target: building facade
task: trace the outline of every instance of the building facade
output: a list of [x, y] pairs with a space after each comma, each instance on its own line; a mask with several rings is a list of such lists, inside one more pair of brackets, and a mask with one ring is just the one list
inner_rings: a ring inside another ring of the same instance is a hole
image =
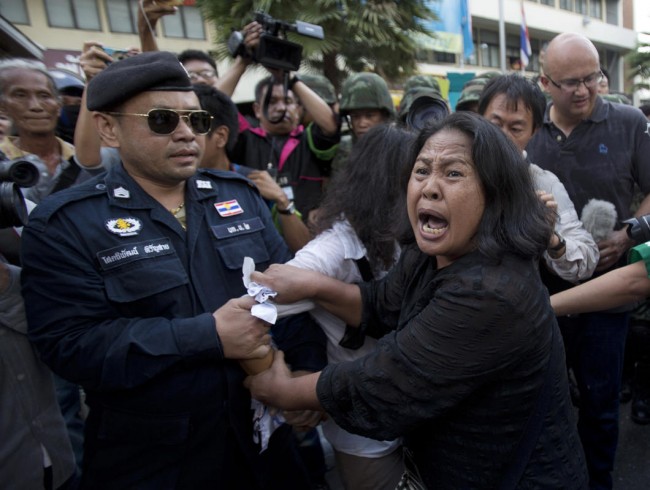
[[[136, 29], [137, 10], [140, 6], [139, 0], [0, 0], [0, 15], [13, 27], [42, 50], [42, 59], [48, 67], [78, 71], [78, 56], [85, 41], [93, 40], [113, 48], [121, 49], [139, 45]], [[631, 83], [625, 77], [624, 55], [635, 46], [637, 37], [634, 27], [633, 0], [524, 0], [527, 24], [533, 53], [527, 69], [529, 76], [539, 72], [541, 59], [546, 43], [560, 32], [578, 32], [590, 38], [600, 51], [602, 64], [610, 74], [610, 86], [612, 90], [630, 92]], [[459, 54], [426, 50], [418, 52], [420, 71], [453, 81], [456, 74], [460, 83], [471, 74], [500, 69], [499, 5], [503, 4], [506, 70], [518, 70], [520, 44], [521, 0], [470, 0], [469, 9], [471, 15], [474, 52], [470, 57], [461, 59]], [[163, 17], [156, 30], [159, 48], [176, 53], [189, 48], [207, 50], [214, 49], [214, 28], [205, 22], [194, 0], [186, 0], [176, 15]], [[255, 73], [245, 78], [235, 94], [235, 101], [251, 100], [253, 81], [263, 75]], [[1, 31], [0, 56], [14, 56], [18, 53], [6, 48], [14, 45], [3, 40], [11, 35]], [[227, 68], [227, 62], [219, 62], [220, 73]]]

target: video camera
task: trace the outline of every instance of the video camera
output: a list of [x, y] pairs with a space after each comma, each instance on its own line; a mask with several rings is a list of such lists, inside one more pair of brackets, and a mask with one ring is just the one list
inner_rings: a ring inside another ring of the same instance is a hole
[[9, 160], [4, 153], [0, 152], [0, 229], [16, 226], [22, 226], [26, 224], [28, 214], [24, 198], [20, 188], [23, 187], [30, 187], [36, 184], [39, 178], [39, 172], [38, 168], [30, 159], [30, 157], [24, 157], [13, 160]]
[[227, 42], [228, 49], [232, 57], [241, 56], [250, 58], [268, 68], [282, 70], [287, 72], [299, 70], [302, 57], [302, 46], [286, 39], [287, 32], [294, 32], [298, 34], [320, 40], [324, 39], [324, 34], [321, 26], [298, 21], [293, 24], [278, 20], [263, 12], [256, 12], [255, 19], [264, 29], [257, 47], [254, 52], [248, 51], [244, 43], [244, 35], [239, 31], [233, 31]]

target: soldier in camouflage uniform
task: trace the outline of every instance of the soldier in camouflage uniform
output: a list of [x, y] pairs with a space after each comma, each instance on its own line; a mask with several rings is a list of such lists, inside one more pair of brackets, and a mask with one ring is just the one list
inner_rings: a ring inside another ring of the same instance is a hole
[[332, 173], [338, 172], [344, 167], [353, 144], [359, 138], [371, 128], [377, 125], [392, 122], [395, 118], [395, 108], [387, 84], [379, 75], [372, 73], [358, 73], [350, 76], [344, 81], [341, 92], [340, 114], [347, 119], [352, 134], [343, 136], [332, 166]]

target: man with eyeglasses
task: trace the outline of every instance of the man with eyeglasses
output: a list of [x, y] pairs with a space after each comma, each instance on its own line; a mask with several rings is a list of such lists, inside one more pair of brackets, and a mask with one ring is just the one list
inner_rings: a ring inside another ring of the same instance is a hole
[[[541, 82], [551, 97], [543, 125], [527, 146], [528, 156], [541, 167], [554, 173], [562, 181], [579, 214], [592, 198], [612, 202], [618, 214], [618, 223], [607, 239], [597, 242], [600, 253], [596, 274], [600, 274], [625, 264], [627, 250], [633, 245], [620, 221], [631, 217], [630, 208], [636, 183], [646, 197], [636, 213], [637, 217], [650, 213], [650, 138], [645, 132], [647, 124], [642, 113], [633, 107], [611, 103], [598, 96], [598, 86], [603, 76], [596, 47], [585, 37], [572, 33], [565, 33], [557, 36], [550, 42], [545, 57]], [[565, 342], [568, 365], [573, 368], [580, 393], [578, 426], [587, 461], [592, 489], [611, 489], [613, 467], [618, 437], [619, 393], [621, 382], [624, 348], [630, 308], [558, 318]]]
[[[87, 103], [104, 144], [119, 150], [121, 163], [91, 181], [45, 200], [33, 213], [23, 235], [23, 286], [30, 337], [45, 363], [62, 376], [84, 386], [87, 395], [88, 413], [81, 489], [200, 489], [205, 488], [308, 489], [308, 477], [298, 462], [288, 425], [276, 429], [264, 454], [254, 442], [250, 394], [242, 387], [245, 374], [238, 361], [262, 358], [271, 350], [269, 325], [250, 314], [255, 300], [249, 297], [242, 282], [242, 263], [248, 255], [261, 270], [291, 256], [274, 226], [267, 206], [247, 180], [234, 173], [198, 168], [212, 117], [201, 108], [186, 71], [170, 52], [149, 52], [112, 64], [91, 80], [87, 90]], [[307, 314], [281, 319], [272, 331], [274, 342], [293, 357], [293, 369], [315, 371], [325, 364], [324, 338]]]

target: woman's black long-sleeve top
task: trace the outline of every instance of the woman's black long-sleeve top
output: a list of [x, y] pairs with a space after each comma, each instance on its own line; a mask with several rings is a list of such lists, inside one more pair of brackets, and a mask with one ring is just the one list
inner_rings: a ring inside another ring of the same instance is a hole
[[[438, 271], [435, 259], [422, 253], [415, 246], [404, 249], [399, 264], [381, 281], [362, 284], [363, 321], [369, 332], [393, 331], [383, 337], [372, 354], [352, 362], [328, 366], [323, 372], [317, 386], [318, 397], [325, 410], [346, 430], [378, 439], [390, 439], [403, 436], [429, 489], [495, 489], [514, 454], [543, 382], [550, 357], [552, 339], [561, 342], [556, 320], [534, 261], [507, 255], [499, 262], [472, 252]], [[562, 355], [552, 369], [551, 399], [538, 441], [518, 487], [522, 489], [581, 489], [587, 486], [586, 470], [569, 397], [566, 370]]]

